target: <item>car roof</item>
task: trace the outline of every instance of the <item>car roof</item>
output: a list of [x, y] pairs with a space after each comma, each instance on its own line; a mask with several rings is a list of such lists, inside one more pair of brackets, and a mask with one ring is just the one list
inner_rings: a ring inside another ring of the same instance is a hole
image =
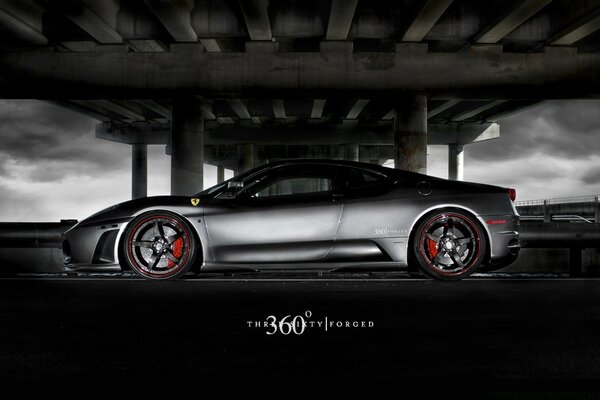
[[264, 165], [264, 167], [273, 167], [285, 165], [319, 164], [334, 165], [344, 166], [357, 168], [371, 170], [389, 175], [392, 175], [401, 171], [376, 164], [354, 161], [327, 159], [291, 159], [287, 160], [283, 160], [270, 162]]

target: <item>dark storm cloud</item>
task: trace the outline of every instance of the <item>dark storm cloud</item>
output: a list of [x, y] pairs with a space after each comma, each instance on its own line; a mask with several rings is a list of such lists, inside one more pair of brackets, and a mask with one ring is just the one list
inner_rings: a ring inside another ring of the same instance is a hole
[[31, 180], [40, 181], [58, 180], [70, 174], [96, 175], [116, 170], [124, 167], [128, 161], [128, 147], [124, 145], [100, 145], [100, 141], [94, 138], [94, 126], [97, 122], [89, 118], [41, 101], [29, 100], [20, 101], [0, 101], [0, 175], [7, 176], [26, 173]]
[[534, 153], [547, 154], [562, 158], [580, 159], [600, 153], [600, 102], [596, 100], [582, 100], [578, 101], [551, 101], [545, 102], [522, 112], [517, 113], [500, 121], [501, 138], [468, 146], [468, 157], [481, 160], [508, 159], [515, 159], [527, 157]]
[[600, 183], [600, 166], [594, 166], [583, 174], [581, 177], [581, 181], [587, 184], [591, 185]]

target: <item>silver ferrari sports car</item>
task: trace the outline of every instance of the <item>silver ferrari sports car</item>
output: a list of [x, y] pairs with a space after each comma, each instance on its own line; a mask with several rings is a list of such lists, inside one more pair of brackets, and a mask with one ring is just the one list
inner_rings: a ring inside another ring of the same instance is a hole
[[148, 279], [175, 279], [187, 273], [283, 270], [360, 270], [405, 269], [443, 280], [456, 280], [466, 277], [478, 269], [489, 270], [504, 267], [515, 260], [520, 249], [518, 237], [519, 217], [514, 205], [515, 190], [488, 185], [447, 180], [366, 163], [330, 160], [294, 160], [269, 163], [189, 197], [175, 196], [150, 197], [124, 202], [99, 212], [80, 222], [64, 234], [63, 248], [66, 272], [130, 270]]

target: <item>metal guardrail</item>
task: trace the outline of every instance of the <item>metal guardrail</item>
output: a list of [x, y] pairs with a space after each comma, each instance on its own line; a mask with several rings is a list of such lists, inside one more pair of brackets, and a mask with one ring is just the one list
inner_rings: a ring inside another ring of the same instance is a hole
[[0, 248], [61, 248], [62, 244], [62, 234], [76, 223], [76, 220], [62, 220], [57, 223], [38, 223], [34, 222], [28, 223], [16, 223], [8, 222], [0, 223]]
[[515, 206], [518, 207], [539, 205], [550, 204], [561, 204], [580, 203], [584, 203], [588, 202], [591, 203], [600, 201], [600, 195], [593, 194], [589, 195], [556, 198], [544, 199], [531, 200], [519, 201], [515, 201]]
[[550, 199], [521, 201], [515, 202], [517, 209], [521, 215], [523, 220], [536, 220], [540, 218], [547, 223], [554, 221], [566, 221], [575, 222], [579, 221], [600, 223], [600, 195], [587, 195], [585, 196], [567, 197]]
[[592, 223], [573, 224], [564, 222], [523, 222], [520, 227], [519, 232], [519, 237], [522, 247], [527, 248], [572, 248], [576, 249], [591, 248], [600, 248], [600, 224]]

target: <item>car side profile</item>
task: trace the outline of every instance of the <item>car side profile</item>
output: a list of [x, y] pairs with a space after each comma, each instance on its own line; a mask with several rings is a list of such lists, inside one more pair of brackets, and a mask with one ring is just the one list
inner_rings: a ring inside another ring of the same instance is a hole
[[178, 278], [190, 272], [296, 270], [318, 269], [330, 271], [356, 269], [376, 270], [410, 269], [441, 280], [459, 280], [479, 269], [488, 270], [501, 268], [516, 260], [520, 248], [518, 237], [519, 216], [514, 206], [515, 190], [490, 185], [452, 181], [366, 163], [334, 160], [292, 160], [266, 164], [191, 196], [162, 196], [137, 199], [115, 205], [80, 222], [64, 234], [65, 269], [69, 272], [131, 270], [143, 277], [157, 280]]

